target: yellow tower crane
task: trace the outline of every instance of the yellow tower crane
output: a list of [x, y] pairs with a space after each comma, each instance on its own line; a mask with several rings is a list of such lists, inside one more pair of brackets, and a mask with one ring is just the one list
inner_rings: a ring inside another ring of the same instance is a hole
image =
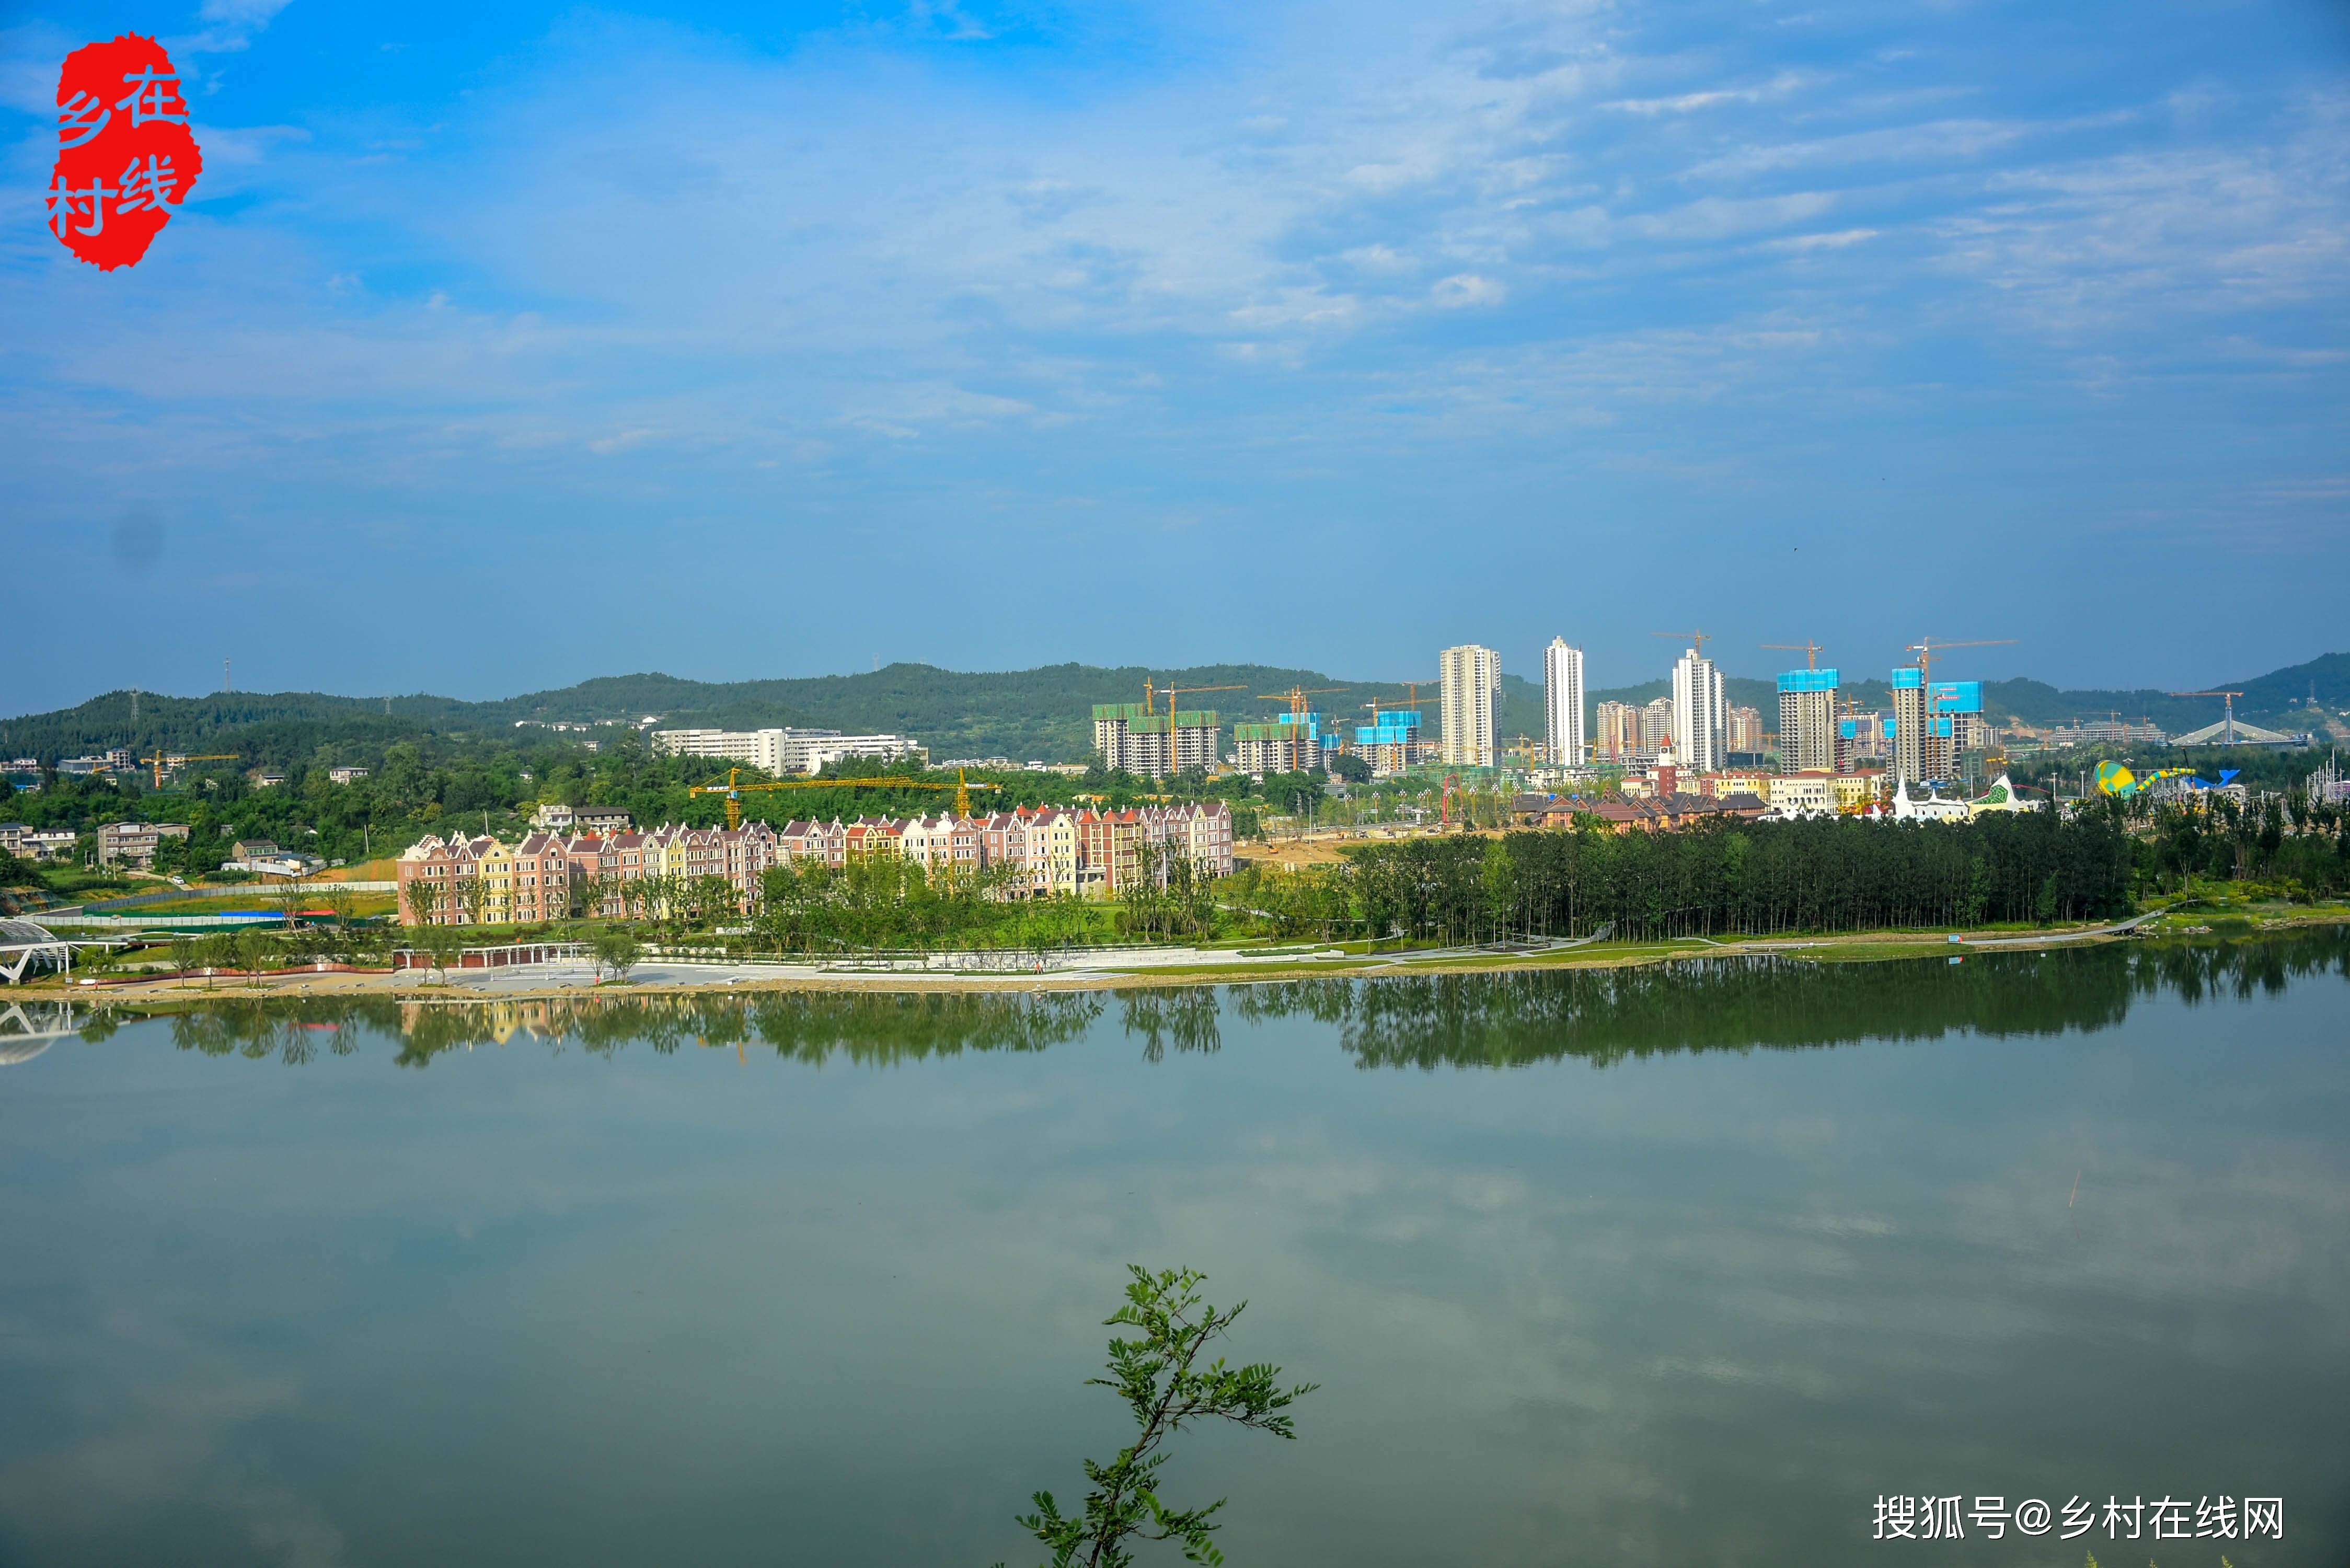
[[961, 769], [955, 784], [894, 776], [883, 777], [799, 780], [746, 784], [739, 783], [740, 768], [731, 768], [727, 784], [690, 785], [689, 795], [717, 794], [724, 795], [728, 828], [739, 828], [742, 821], [740, 796], [745, 793], [821, 788], [888, 788], [955, 791], [955, 815], [966, 817], [971, 816], [971, 790], [999, 790], [1002, 786], [993, 783], [970, 784]]
[[1759, 646], [1766, 649], [1795, 651], [1805, 651], [1807, 655], [1807, 669], [1814, 671], [1817, 670], [1816, 656], [1819, 651], [1825, 650], [1825, 646], [1808, 640], [1805, 644], [1794, 645], [1782, 645], [1767, 644]]
[[1408, 701], [1403, 703], [1376, 700], [1360, 705], [1371, 711], [1373, 727], [1377, 727], [1378, 712], [1383, 709], [1419, 711], [1419, 702], [1417, 694], [1419, 687], [1423, 684], [1434, 686], [1441, 683], [1436, 680], [1421, 681], [1398, 681], [1388, 683], [1406, 686], [1409, 693]]
[[203, 754], [199, 755], [173, 754], [167, 755], [159, 750], [154, 755], [141, 761], [153, 768], [153, 786], [158, 791], [161, 790], [163, 771], [167, 764], [175, 769], [191, 763], [222, 760], [242, 761], [241, 753]]
[[1920, 680], [1930, 687], [1931, 680], [1931, 658], [1936, 649], [1953, 648], [2012, 645], [2019, 639], [2010, 639], [1936, 641], [1927, 638], [1916, 645], [1908, 645], [1905, 651], [1917, 653], [1919, 657]]
[[[1257, 699], [1282, 701], [1288, 703], [1292, 721], [1290, 742], [1292, 762], [1297, 765], [1293, 771], [1307, 771], [1307, 762], [1303, 750], [1306, 730], [1305, 722], [1308, 708], [1305, 699], [1314, 695], [1345, 692], [1352, 688], [1305, 689], [1294, 686], [1285, 692], [1257, 694]], [[1312, 761], [1318, 764], [1320, 758]]]
[[[1168, 776], [1171, 779], [1179, 770], [1175, 735], [1178, 695], [1246, 690], [1245, 685], [1233, 684], [1191, 688], [1163, 688], [1168, 702]], [[1217, 759], [1211, 755], [1207, 764], [1212, 769], [1216, 765]]]

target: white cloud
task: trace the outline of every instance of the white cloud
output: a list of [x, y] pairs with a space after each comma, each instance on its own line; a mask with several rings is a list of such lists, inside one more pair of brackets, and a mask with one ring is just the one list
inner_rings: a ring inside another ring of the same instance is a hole
[[1836, 232], [1812, 234], [1766, 242], [1768, 247], [1801, 252], [1826, 248], [1844, 248], [1877, 237], [1878, 230], [1866, 228], [1856, 228]]
[[1235, 324], [1253, 331], [1294, 326], [1327, 327], [1351, 321], [1360, 311], [1360, 302], [1351, 296], [1329, 294], [1317, 287], [1284, 288], [1275, 297], [1237, 307], [1229, 314]]
[[2323, 102], [2303, 116], [2296, 131], [2267, 148], [2158, 151], [1999, 171], [1985, 179], [1985, 202], [1939, 220], [1946, 266], [1997, 289], [2021, 318], [2069, 332], [2107, 329], [2158, 310], [2169, 317], [2271, 307], [2335, 295], [2350, 268], [2350, 155], [2344, 154], [2339, 116]]
[[231, 128], [206, 124], [191, 126], [203, 153], [208, 173], [222, 164], [255, 165], [264, 162], [276, 147], [310, 142], [312, 133], [301, 126], [272, 125]]
[[1671, 241], [1724, 240], [1760, 229], [1776, 227], [1814, 219], [1835, 204], [1835, 198], [1828, 192], [1811, 192], [1742, 200], [1709, 197], [1665, 212], [1620, 220], [1619, 226], [1651, 238]]
[[61, 61], [77, 44], [60, 28], [36, 21], [0, 30], [0, 105], [41, 117], [54, 126]]
[[170, 46], [197, 53], [225, 53], [247, 50], [254, 36], [265, 30], [290, 0], [204, 0], [197, 16], [205, 26], [198, 34], [172, 39]]
[[1440, 280], [1430, 288], [1430, 298], [1438, 306], [1445, 308], [1498, 305], [1506, 297], [1506, 290], [1502, 283], [1472, 274], [1460, 274]]
[[2350, 362], [2350, 349], [2309, 348], [2286, 347], [2262, 342], [2245, 336], [2238, 335], [2226, 337], [2215, 348], [2225, 357], [2264, 362], [2298, 369], [2307, 369]]
[[1669, 112], [1684, 112], [1728, 102], [1751, 101], [1749, 95], [1731, 90], [1713, 90], [1686, 94], [1669, 98], [1636, 100], [1620, 100], [1605, 106], [1614, 109], [1650, 116]]
[[1607, 109], [1646, 117], [1687, 113], [1724, 105], [1756, 103], [1794, 92], [1817, 79], [1802, 72], [1784, 72], [1762, 85], [1744, 88], [1710, 89], [1658, 98], [1616, 100], [1604, 105]]
[[1972, 119], [1950, 119], [1880, 128], [1826, 138], [1751, 146], [1696, 164], [1688, 172], [1691, 179], [1742, 180], [1784, 170], [1870, 164], [1890, 165], [1910, 175], [1931, 164], [1978, 161], [2012, 149], [2029, 139], [2043, 139], [2125, 124], [2136, 118], [2134, 110], [2116, 110], [2098, 115], [2042, 121]]
[[[468, 469], [634, 452], [594, 469], [604, 484], [722, 447], [736, 474], [821, 438], [828, 474], [870, 463], [951, 495], [1055, 421], [1087, 421], [1087, 441], [1055, 464], [1128, 452], [1145, 488], [1150, 454], [1242, 449], [1378, 454], [1424, 431], [1509, 431], [1550, 452], [1560, 431], [1613, 427], [1679, 478], [1756, 475], [1739, 425], [1701, 462], [1645, 420], [1794, 403], [1851, 410], [1922, 395], [1906, 352], [1931, 333], [1967, 334], [1989, 360], [2046, 374], [2050, 343], [2120, 389], [2147, 373], [2147, 341], [2188, 320], [2187, 343], [2286, 340], [2293, 328], [2223, 319], [2248, 301], [2327, 298], [2349, 272], [2339, 109], [2288, 105], [2267, 145], [2177, 140], [2119, 119], [1951, 118], [1949, 82], [1870, 78], [1866, 100], [1763, 67], [1697, 95], [1625, 97], [1627, 82], [1687, 81], [1687, 61], [1638, 58], [1637, 20], [1544, 16], [1481, 32], [1454, 17], [1372, 10], [1343, 39], [1304, 46], [1269, 12], [1213, 57], [1028, 95], [868, 39], [776, 56], [609, 17], [579, 20], [518, 66], [505, 90], [350, 128], [206, 127], [206, 150], [261, 199], [177, 225], [134, 291], [57, 278], [28, 182], [0, 195], [0, 308], [35, 415], [0, 404], [11, 446], [61, 452], [140, 427], [143, 463], [223, 473], [272, 463], [417, 488], [473, 483]], [[1869, 288], [1819, 298], [1827, 256], [1866, 257]]]
[[1375, 274], [1402, 274], [1419, 270], [1420, 264], [1415, 259], [1382, 244], [1350, 248], [1340, 253], [1339, 259], [1358, 269]]

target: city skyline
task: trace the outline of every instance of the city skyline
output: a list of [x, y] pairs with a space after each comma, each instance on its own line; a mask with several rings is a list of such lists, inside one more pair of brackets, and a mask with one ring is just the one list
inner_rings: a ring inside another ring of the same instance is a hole
[[[218, 665], [199, 672], [209, 677], [209, 685], [199, 679], [179, 688], [155, 679], [87, 687], [48, 708], [28, 705], [0, 712], [0, 719], [26, 716], [72, 707], [111, 691], [135, 691], [172, 697], [194, 698], [224, 692], [277, 693], [313, 690], [332, 696], [400, 700], [424, 695], [455, 698], [463, 701], [502, 701], [527, 695], [534, 691], [561, 691], [595, 680], [630, 675], [657, 673], [681, 679], [704, 679], [717, 681], [857, 676], [888, 666], [884, 663], [835, 671], [776, 670], [755, 667], [721, 670], [699, 677], [676, 670], [620, 670], [584, 662], [580, 670], [552, 686], [539, 687], [460, 682], [467, 690], [337, 691], [330, 686], [263, 687], [240, 679], [234, 687], [225, 686]], [[1591, 693], [1628, 691], [1660, 682], [1669, 691], [1677, 654], [1659, 651], [1661, 647], [1642, 637], [1627, 637], [1618, 646], [1605, 648], [1586, 640], [1570, 644], [1583, 658], [1583, 687], [1588, 721]], [[2037, 680], [2060, 691], [2092, 689], [2084, 680], [2039, 669], [2014, 658], [2014, 649], [1970, 649], [1957, 658], [1969, 679], [1982, 682], [2018, 678]], [[1723, 679], [1771, 683], [1802, 666], [1772, 650], [1776, 645], [1762, 643], [1750, 657], [1733, 659], [1721, 657], [1723, 650], [1711, 648], [1707, 657]], [[1887, 682], [1896, 670], [1916, 665], [1915, 648], [1891, 649], [1872, 663], [1846, 658], [1842, 666], [1846, 682]], [[1522, 661], [1499, 649], [1503, 667], [1533, 670], [1524, 679], [1539, 691], [1544, 685], [1542, 674], [1550, 644], [1566, 636], [1552, 630], [1534, 642]], [[1330, 660], [1315, 665], [1309, 648], [1306, 663], [1296, 667], [1385, 685], [1405, 685], [1410, 677], [1345, 670]], [[1053, 668], [1049, 663], [1016, 670], [910, 661], [950, 673], [1016, 673]], [[2271, 673], [2217, 662], [2212, 666], [2233, 673], [2202, 676], [2189, 685], [2262, 678]], [[1191, 667], [1170, 660], [1149, 664], [1129, 661], [1124, 668], [1173, 673]], [[1401, 653], [1385, 661], [1407, 669], [1429, 667], [1425, 656]], [[2282, 669], [2336, 655], [2338, 649], [2314, 648]], [[1421, 678], [1423, 708], [1437, 702], [1438, 680]], [[1982, 666], [2022, 664], [2010, 675], [1992, 674]], [[1252, 712], [1238, 711], [1253, 705], [1227, 703], [1232, 719], [1250, 719]], [[2141, 683], [2109, 690], [2162, 691], [2163, 685]], [[1247, 662], [1267, 668], [1291, 668], [1255, 659]], [[1708, 644], [1720, 640], [1709, 632]], [[1726, 651], [1738, 654], [1734, 644]]]
[[[2196, 10], [1627, 5], [1580, 16], [1494, 6], [1302, 8], [993, 6], [598, 11], [417, 6], [386, 17], [317, 4], [33, 4], [0, 36], [0, 102], [12, 143], [0, 307], [16, 329], [0, 375], [16, 576], [87, 595], [105, 635], [24, 641], [2, 707], [37, 712], [115, 687], [203, 691], [225, 657], [251, 689], [505, 694], [619, 671], [827, 673], [900, 659], [955, 669], [1249, 659], [1415, 675], [1419, 650], [1482, 639], [1532, 670], [1558, 581], [1627, 580], [1673, 560], [1669, 618], [1598, 595], [1575, 631], [1601, 689], [1651, 667], [1617, 652], [1660, 626], [1702, 626], [1728, 670], [1771, 672], [1748, 646], [1834, 636], [1842, 667], [1876, 670], [1917, 637], [2025, 638], [1969, 670], [2084, 686], [2196, 686], [2310, 658], [2350, 578], [2341, 431], [2350, 390], [2350, 182], [2338, 161], [2345, 13], [2315, 3]], [[122, 29], [161, 36], [186, 76], [206, 173], [139, 266], [100, 275], [51, 239], [39, 213], [59, 60]], [[1170, 559], [1298, 568], [1377, 615], [1266, 618], [1246, 594], [1140, 595]], [[481, 659], [475, 612], [435, 590], [493, 562], [570, 572], [565, 607]], [[1918, 551], [1964, 552], [2001, 586], [1955, 624], [1918, 625], [1885, 587]], [[356, 607], [401, 607], [399, 629], [326, 636]], [[807, 593], [838, 562], [874, 590]], [[1061, 591], [1039, 599], [1030, 566], [1057, 561]]]

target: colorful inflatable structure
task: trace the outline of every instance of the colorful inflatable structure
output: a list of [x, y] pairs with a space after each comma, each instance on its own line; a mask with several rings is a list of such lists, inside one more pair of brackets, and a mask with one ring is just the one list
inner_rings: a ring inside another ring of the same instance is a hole
[[2107, 795], [2127, 798], [2147, 790], [2162, 781], [2176, 778], [2186, 779], [2186, 789], [2204, 791], [2225, 786], [2234, 779], [2240, 770], [2222, 770], [2218, 784], [2195, 776], [2193, 769], [2180, 768], [2161, 769], [2140, 779], [2126, 765], [2111, 761], [2098, 763], [2095, 776], [2097, 789]]

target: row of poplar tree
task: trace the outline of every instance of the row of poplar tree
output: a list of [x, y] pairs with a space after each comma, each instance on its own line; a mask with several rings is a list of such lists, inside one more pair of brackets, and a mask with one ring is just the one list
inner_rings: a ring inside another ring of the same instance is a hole
[[1596, 828], [1508, 834], [1497, 838], [1420, 839], [1355, 849], [1344, 881], [1344, 922], [1371, 936], [1467, 941], [1586, 936], [1604, 929], [1630, 939], [1936, 927], [2081, 919], [2127, 913], [2134, 857], [2131, 840], [2110, 813], [2073, 819], [2035, 813], [1991, 815], [1965, 824], [1896, 825], [1846, 818], [1771, 824], [1726, 822], [1680, 833], [1616, 833]]

